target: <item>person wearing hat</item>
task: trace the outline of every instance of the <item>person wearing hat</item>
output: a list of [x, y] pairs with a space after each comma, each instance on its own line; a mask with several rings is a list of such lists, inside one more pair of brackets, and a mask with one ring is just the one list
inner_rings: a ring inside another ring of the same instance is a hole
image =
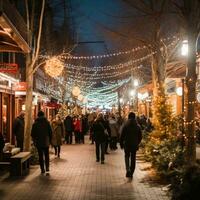
[[125, 157], [126, 175], [126, 177], [128, 177], [132, 178], [135, 170], [136, 160], [136, 153], [138, 149], [140, 143], [142, 139], [142, 135], [140, 126], [138, 125], [135, 117], [135, 113], [131, 112], [130, 111], [128, 118], [128, 119], [122, 127], [121, 131], [120, 144], [120, 145], [123, 150], [124, 147]]
[[[32, 135], [33, 142], [36, 147], [38, 151], [40, 167], [42, 175], [46, 171], [48, 174], [49, 172], [49, 147], [52, 136], [52, 130], [50, 124], [44, 115], [44, 113], [43, 111], [39, 111], [38, 113], [38, 117], [33, 124], [31, 132], [31, 137]], [[45, 167], [44, 164], [44, 159], [45, 161]]]

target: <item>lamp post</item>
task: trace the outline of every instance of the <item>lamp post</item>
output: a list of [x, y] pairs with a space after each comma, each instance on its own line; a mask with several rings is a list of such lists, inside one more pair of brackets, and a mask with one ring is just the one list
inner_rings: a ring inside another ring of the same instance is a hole
[[[182, 123], [182, 135], [184, 141], [184, 139], [184, 137], [183, 136], [185, 132], [184, 121], [185, 114], [184, 110], [185, 112], [184, 106], [185, 98], [184, 94], [185, 88], [185, 79], [183, 78], [181, 79], [182, 87], [182, 118], [183, 116]], [[181, 50], [181, 55], [184, 56], [188, 56], [188, 40], [183, 40]], [[183, 144], [184, 142], [183, 140]]]

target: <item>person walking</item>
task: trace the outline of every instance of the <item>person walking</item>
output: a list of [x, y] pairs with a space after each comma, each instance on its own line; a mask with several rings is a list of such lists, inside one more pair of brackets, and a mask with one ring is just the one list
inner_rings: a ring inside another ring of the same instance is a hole
[[140, 126], [137, 124], [135, 116], [135, 113], [131, 112], [130, 112], [128, 116], [128, 119], [122, 127], [121, 131], [120, 144], [120, 145], [123, 150], [124, 147], [125, 157], [126, 173], [126, 177], [128, 177], [132, 178], [135, 169], [136, 161], [136, 153], [138, 149], [140, 143], [142, 139], [142, 135]]
[[75, 140], [76, 145], [77, 143], [80, 144], [81, 134], [80, 136], [82, 129], [81, 124], [81, 120], [79, 116], [75, 118], [73, 124], [74, 124], [74, 128]]
[[105, 150], [105, 154], [109, 154], [108, 149], [109, 144], [110, 142], [111, 136], [111, 132], [109, 124], [109, 115], [107, 114], [105, 115], [104, 115], [102, 123], [103, 123], [105, 129], [106, 135]]
[[59, 114], [57, 114], [55, 119], [53, 120], [51, 125], [52, 127], [52, 138], [51, 143], [53, 146], [55, 150], [55, 156], [60, 157], [60, 154], [62, 142], [62, 138], [64, 138], [64, 127], [63, 123]]
[[117, 122], [114, 115], [112, 115], [109, 120], [110, 132], [111, 136], [110, 145], [110, 149], [112, 150], [116, 150], [117, 148], [117, 139], [119, 134], [117, 133], [119, 133], [118, 129]]
[[88, 130], [88, 121], [87, 116], [82, 115], [81, 122], [81, 130], [82, 128], [80, 140], [84, 145], [85, 141], [85, 135], [87, 134]]
[[19, 147], [21, 152], [22, 151], [23, 151], [24, 135], [24, 120], [25, 112], [23, 111], [21, 111], [19, 115], [18, 117], [17, 115], [17, 119], [16, 117], [13, 123], [12, 131], [16, 138], [17, 143], [17, 147]]
[[65, 142], [68, 144], [72, 144], [73, 140], [73, 120], [71, 116], [69, 115], [65, 118], [64, 122], [65, 130]]
[[[31, 132], [32, 140], [38, 151], [40, 167], [42, 175], [44, 172], [45, 174], [45, 169], [46, 167], [46, 172], [49, 173], [49, 147], [52, 135], [52, 130], [50, 124], [46, 118], [45, 118], [43, 110], [38, 112], [38, 117], [33, 124]], [[45, 159], [45, 168], [44, 165], [44, 157]]]
[[[105, 148], [106, 138], [107, 137], [105, 133], [105, 129], [106, 130], [103, 123], [104, 123], [103, 117], [102, 113], [99, 113], [91, 129], [92, 129], [93, 134], [96, 148], [96, 162], [99, 162], [101, 159], [101, 164], [104, 164], [105, 156], [104, 157], [105, 152]], [[101, 155], [100, 153], [101, 150]]]

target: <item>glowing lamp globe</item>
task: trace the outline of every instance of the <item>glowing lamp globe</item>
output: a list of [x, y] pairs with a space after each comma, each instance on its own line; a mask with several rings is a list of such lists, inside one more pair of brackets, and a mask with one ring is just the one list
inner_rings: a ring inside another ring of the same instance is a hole
[[197, 100], [200, 104], [200, 93], [198, 93], [197, 96]]
[[131, 97], [132, 95], [132, 97], [135, 96], [136, 92], [135, 90], [131, 90], [129, 93]]
[[76, 97], [78, 97], [80, 93], [81, 92], [79, 87], [77, 86], [75, 86], [72, 90], [72, 94]]
[[84, 97], [83, 102], [85, 104], [88, 102], [87, 97]]
[[64, 66], [63, 62], [56, 57], [55, 56], [51, 58], [46, 61], [46, 63], [44, 67], [47, 74], [52, 77], [56, 77], [60, 75], [62, 73]]
[[181, 52], [182, 56], [187, 56], [188, 54], [188, 41], [186, 40], [185, 39], [182, 43]]
[[178, 96], [182, 96], [183, 94], [183, 88], [182, 87], [178, 87], [177, 89], [176, 87], [176, 93]]
[[135, 79], [133, 83], [135, 87], [139, 86], [139, 82], [136, 78], [136, 81]]
[[78, 99], [79, 101], [83, 101], [84, 98], [83, 95], [79, 94]]

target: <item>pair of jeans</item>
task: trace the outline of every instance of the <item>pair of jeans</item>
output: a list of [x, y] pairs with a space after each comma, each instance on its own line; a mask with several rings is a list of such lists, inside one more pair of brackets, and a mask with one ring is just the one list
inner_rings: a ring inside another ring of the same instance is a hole
[[67, 131], [65, 136], [65, 140], [67, 144], [72, 144], [73, 136], [72, 131]]
[[23, 151], [23, 140], [17, 140], [17, 147], [19, 147], [21, 152]]
[[[96, 160], [99, 161], [101, 159], [101, 161], [104, 161], [105, 157], [104, 158], [105, 152], [105, 142], [95, 142], [96, 148]], [[100, 155], [101, 154], [101, 158]], [[100, 152], [101, 150], [101, 153]]]
[[55, 154], [56, 155], [60, 156], [60, 152], [61, 148], [60, 146], [54, 146]]
[[136, 151], [138, 150], [134, 149], [125, 149], [127, 148], [124, 149], [125, 153], [125, 159], [126, 171], [131, 173], [132, 176], [135, 170], [136, 162]]
[[110, 145], [110, 149], [115, 150], [117, 149], [117, 137], [111, 137]]
[[[40, 168], [42, 172], [45, 171], [45, 167], [47, 172], [48, 170], [49, 172], [49, 147], [37, 147], [39, 158]], [[45, 166], [44, 168], [44, 164], [45, 162]]]
[[75, 136], [75, 143], [80, 143], [80, 132], [78, 131], [76, 131], [74, 132]]

